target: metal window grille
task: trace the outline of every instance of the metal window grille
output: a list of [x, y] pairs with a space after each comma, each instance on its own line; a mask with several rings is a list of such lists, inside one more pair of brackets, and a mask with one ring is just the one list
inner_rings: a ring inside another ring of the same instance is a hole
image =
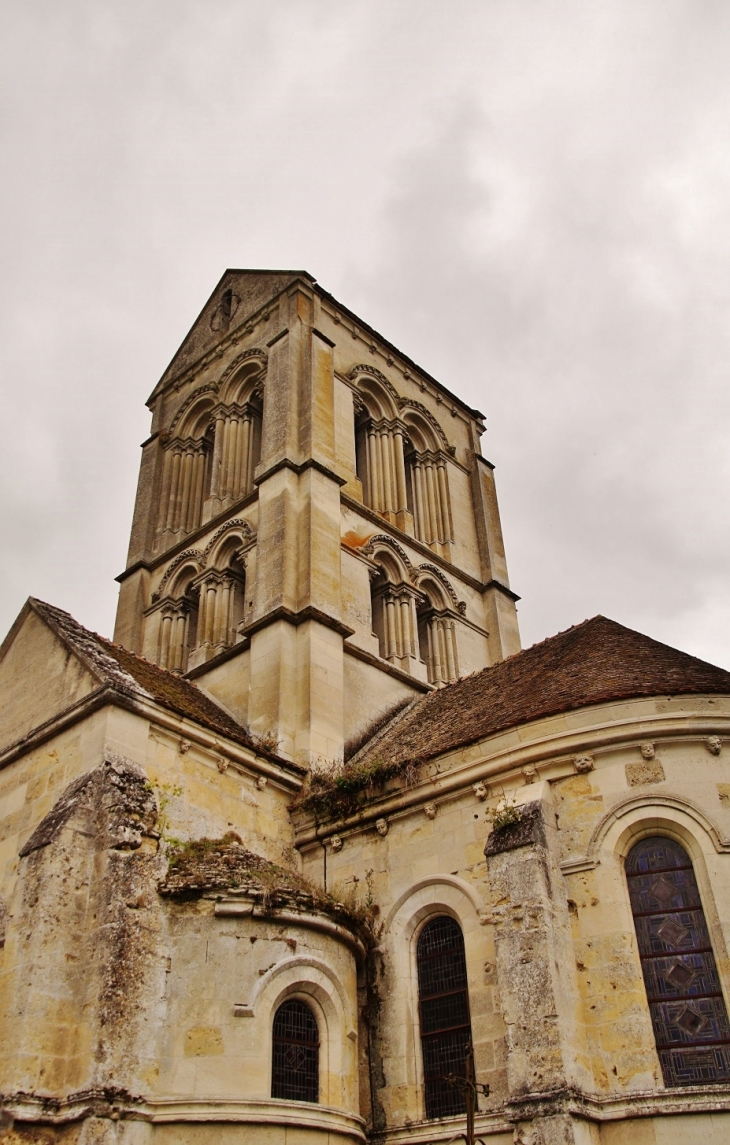
[[309, 1006], [299, 1000], [293, 999], [283, 1003], [276, 1012], [273, 1025], [272, 1098], [318, 1103], [319, 1095], [319, 1040], [316, 1020]]
[[427, 924], [422, 931], [417, 946], [420, 1027], [423, 1058], [426, 1114], [429, 1119], [465, 1114], [466, 1108], [464, 1088], [450, 1083], [448, 1077], [465, 1077], [467, 1051], [471, 1043], [471, 1031], [463, 935], [458, 924], [450, 916], [438, 916]]
[[626, 872], [646, 991], [665, 1085], [676, 1086], [727, 1082], [730, 1078], [730, 1027], [713, 952], [691, 860], [685, 850], [673, 840], [653, 836], [634, 845], [626, 860]]

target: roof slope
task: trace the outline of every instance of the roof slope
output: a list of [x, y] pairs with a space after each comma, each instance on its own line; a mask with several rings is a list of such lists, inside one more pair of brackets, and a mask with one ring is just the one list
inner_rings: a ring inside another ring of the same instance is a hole
[[[246, 324], [248, 319], [294, 281], [301, 279], [314, 283], [315, 279], [304, 270], [253, 270], [227, 269], [205, 304], [167, 367], [149, 399], [148, 404], [177, 376], [194, 363], [221, 340], [223, 336]], [[232, 292], [234, 307], [228, 324], [222, 329], [215, 321], [222, 296], [227, 289]]]
[[529, 648], [504, 661], [420, 698], [357, 755], [358, 764], [379, 756], [393, 762], [428, 759], [487, 736], [534, 720], [600, 703], [645, 696], [718, 693], [730, 695], [730, 673], [652, 639], [599, 615]]
[[69, 613], [34, 598], [29, 598], [28, 605], [36, 612], [100, 682], [126, 695], [146, 698], [175, 713], [245, 746], [253, 748], [259, 753], [274, 759], [278, 757], [255, 742], [246, 729], [202, 691], [189, 681], [157, 666], [83, 627]]

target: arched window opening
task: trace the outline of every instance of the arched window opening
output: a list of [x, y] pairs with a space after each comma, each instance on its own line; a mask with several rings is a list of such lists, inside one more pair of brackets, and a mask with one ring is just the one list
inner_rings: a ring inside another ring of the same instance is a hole
[[223, 502], [236, 501], [252, 492], [255, 468], [260, 460], [263, 405], [260, 392], [252, 390], [245, 400], [217, 407], [214, 413], [215, 425], [215, 441], [213, 470], [211, 484], [211, 496]]
[[196, 667], [229, 648], [240, 640], [239, 626], [244, 617], [245, 591], [245, 571], [239, 553], [233, 552], [225, 568], [213, 568], [202, 573], [196, 583], [199, 594], [199, 606], [196, 624], [196, 642], [189, 659], [189, 668]]
[[379, 654], [382, 658], [387, 659], [387, 649], [385, 619], [385, 606], [383, 597], [388, 581], [381, 575], [372, 579], [370, 587], [371, 599], [372, 632], [378, 637]]
[[373, 499], [370, 488], [368, 469], [367, 417], [361, 409], [360, 415], [356, 415], [355, 426], [355, 459], [356, 473], [362, 484], [363, 494], [363, 500], [366, 505], [373, 507]]
[[649, 837], [634, 845], [626, 860], [627, 879], [645, 985], [665, 1086], [679, 1086], [727, 1082], [730, 1078], [730, 1026], [702, 904], [690, 856], [679, 843], [666, 837]]
[[446, 459], [440, 452], [412, 450], [405, 456], [405, 469], [408, 509], [413, 516], [414, 535], [445, 557], [449, 556], [449, 547], [453, 539]]
[[272, 1098], [317, 1103], [319, 1099], [319, 1039], [317, 1023], [310, 1006], [296, 999], [291, 999], [284, 1002], [276, 1011], [273, 1026], [272, 1079]]
[[395, 584], [384, 571], [371, 582], [371, 603], [373, 631], [378, 639], [380, 656], [393, 665], [412, 674], [418, 661], [417, 646], [417, 625], [416, 610], [417, 594], [413, 587], [400, 580]]
[[198, 639], [199, 602], [199, 590], [190, 580], [176, 595], [165, 602], [161, 610], [157, 661], [160, 667], [165, 668], [177, 674], [182, 674], [187, 670], [191, 653], [195, 647]]
[[362, 483], [364, 503], [377, 512], [387, 520], [401, 528], [405, 525], [404, 514], [407, 510], [406, 482], [404, 456], [404, 432], [402, 423], [380, 416], [373, 416], [365, 406], [361, 405], [355, 421], [356, 472]]
[[467, 1052], [471, 1044], [471, 1033], [466, 965], [463, 936], [458, 923], [448, 915], [436, 917], [426, 924], [419, 937], [417, 948], [420, 1029], [423, 1060], [426, 1117], [430, 1119], [464, 1114], [466, 1108], [464, 1088], [449, 1079], [465, 1077]]
[[455, 681], [459, 675], [455, 621], [446, 609], [438, 609], [427, 599], [419, 602], [417, 609], [418, 637], [420, 658], [427, 666], [428, 681], [436, 686]]
[[198, 436], [176, 437], [165, 445], [160, 506], [159, 529], [176, 534], [191, 532], [201, 524], [202, 508], [210, 487], [211, 467], [210, 463], [213, 446], [212, 426], [203, 424]]

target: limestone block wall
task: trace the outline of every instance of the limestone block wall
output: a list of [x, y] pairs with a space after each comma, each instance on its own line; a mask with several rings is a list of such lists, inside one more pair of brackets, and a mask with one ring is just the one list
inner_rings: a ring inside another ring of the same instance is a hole
[[483, 850], [487, 827], [483, 806], [470, 787], [452, 799], [434, 804], [430, 801], [387, 816], [386, 832], [381, 834], [375, 824], [342, 832], [334, 843], [303, 847], [304, 871], [312, 878], [325, 878], [329, 889], [367, 901], [371, 899], [378, 907], [379, 942], [373, 965], [370, 1030], [375, 1125], [392, 1130], [424, 1119], [423, 1070], [420, 1045], [416, 959], [416, 940], [427, 921], [440, 913], [456, 918], [464, 934], [477, 1079], [491, 1087], [490, 1098], [480, 1098], [482, 1128], [498, 1134], [505, 1131], [503, 1119], [490, 1112], [501, 1107], [507, 1094], [503, 1019], [499, 1011], [491, 896]]
[[[352, 818], [319, 826], [316, 841], [306, 820], [296, 822], [305, 872], [375, 902], [381, 927], [373, 974], [375, 1008], [371, 1017], [376, 1116], [395, 1141], [407, 1140], [424, 1117], [414, 946], [422, 921], [438, 912], [456, 917], [464, 931], [477, 1078], [491, 1086], [489, 1099], [481, 1099], [481, 1136], [499, 1135], [507, 1121], [525, 1142], [647, 1142], [653, 1145], [722, 1140], [730, 1118], [730, 1085], [714, 1084], [675, 1089], [664, 1084], [656, 1050], [624, 871], [624, 859], [635, 842], [648, 835], [666, 835], [680, 842], [692, 859], [726, 1001], [730, 998], [729, 926], [730, 908], [730, 701], [701, 696], [632, 700], [571, 712], [509, 730], [424, 764], [400, 783], [391, 782]], [[494, 831], [491, 818], [503, 803], [516, 808], [524, 836]]]
[[225, 904], [203, 901], [167, 905], [167, 931], [170, 955], [166, 992], [166, 1020], [158, 1042], [159, 1075], [154, 1090], [167, 1098], [271, 1100], [272, 1030], [275, 1011], [286, 998], [301, 998], [313, 1009], [320, 1033], [319, 1071], [320, 1105], [359, 1114], [357, 980], [354, 954], [339, 941], [295, 923], [281, 924], [225, 911]]
[[[172, 841], [236, 832], [250, 848], [285, 867], [297, 862], [287, 809], [296, 781], [277, 777], [266, 763], [189, 725], [176, 730], [124, 710], [107, 707], [0, 772], [2, 797], [4, 941], [0, 946], [0, 1022], [14, 1037], [1, 1039], [0, 1090], [16, 1118], [12, 1141], [34, 1141], [39, 1118], [46, 1120], [45, 1139], [146, 1142], [177, 1139], [183, 1125], [204, 1139], [267, 1142], [291, 1133], [306, 1142], [364, 1141], [358, 1076], [359, 1030], [356, 945], [314, 921], [278, 920], [219, 894], [197, 894], [181, 901], [159, 894]], [[276, 1007], [287, 997], [303, 998], [315, 1013], [320, 1033], [320, 1101], [315, 1107], [271, 1099], [271, 1025]]]

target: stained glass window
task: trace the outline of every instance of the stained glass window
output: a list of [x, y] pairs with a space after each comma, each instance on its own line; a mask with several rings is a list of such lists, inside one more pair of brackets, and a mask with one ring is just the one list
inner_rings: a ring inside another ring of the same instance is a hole
[[417, 951], [420, 1027], [423, 1057], [426, 1115], [428, 1119], [459, 1115], [465, 1112], [464, 1087], [450, 1083], [450, 1078], [465, 1076], [466, 1056], [471, 1040], [469, 1005], [463, 935], [458, 924], [450, 916], [437, 916], [424, 927], [418, 941]]
[[726, 1082], [730, 1079], [730, 1026], [700, 897], [690, 857], [678, 843], [665, 837], [650, 837], [634, 845], [626, 860], [626, 874], [646, 989], [665, 1086], [679, 1086]]
[[273, 1033], [272, 1097], [288, 1100], [295, 1100], [317, 1103], [319, 1096], [319, 1042], [317, 1022], [309, 1006], [300, 1000], [292, 999], [284, 1002], [277, 1010], [274, 1018]]

